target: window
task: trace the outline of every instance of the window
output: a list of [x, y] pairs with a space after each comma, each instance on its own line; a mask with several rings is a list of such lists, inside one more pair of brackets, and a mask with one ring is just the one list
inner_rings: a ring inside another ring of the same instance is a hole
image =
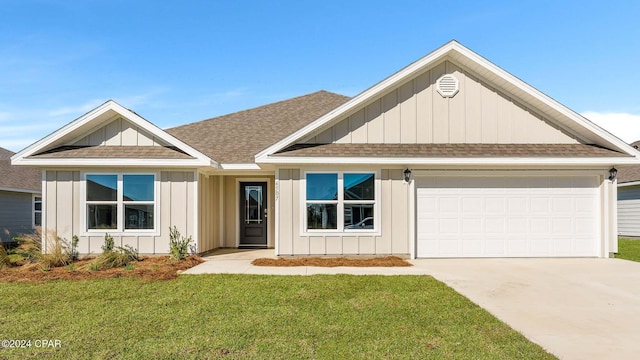
[[149, 230], [155, 230], [155, 191], [155, 175], [151, 174], [87, 174], [85, 183], [86, 197], [86, 222], [87, 230], [110, 230], [115, 232]]
[[376, 223], [374, 211], [376, 204], [375, 173], [350, 173], [336, 172], [334, 173], [307, 173], [305, 179], [306, 183], [305, 190], [305, 205], [306, 209], [305, 224], [306, 231], [332, 231], [344, 232], [368, 230], [373, 232], [376, 228]]
[[33, 196], [33, 228], [40, 227], [42, 223], [42, 197], [40, 196]]

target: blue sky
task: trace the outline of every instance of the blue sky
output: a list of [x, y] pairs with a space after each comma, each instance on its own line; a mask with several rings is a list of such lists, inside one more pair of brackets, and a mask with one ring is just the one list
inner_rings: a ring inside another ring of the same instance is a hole
[[353, 96], [454, 38], [491, 61], [627, 141], [640, 139], [640, 3], [636, 1], [409, 1], [185, 1], [4, 0], [0, 17], [0, 146], [16, 152], [52, 132], [108, 99], [114, 99], [164, 129], [324, 89]]

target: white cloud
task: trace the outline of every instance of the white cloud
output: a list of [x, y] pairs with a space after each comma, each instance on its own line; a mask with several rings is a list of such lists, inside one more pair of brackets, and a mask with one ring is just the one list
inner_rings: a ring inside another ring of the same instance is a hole
[[618, 113], [604, 113], [587, 111], [580, 114], [599, 126], [628, 143], [640, 140], [640, 114]]
[[47, 111], [47, 116], [52, 117], [56, 117], [68, 115], [72, 115], [79, 116], [78, 114], [84, 114], [103, 103], [103, 101], [95, 99], [88, 101], [81, 105], [75, 106], [67, 106]]

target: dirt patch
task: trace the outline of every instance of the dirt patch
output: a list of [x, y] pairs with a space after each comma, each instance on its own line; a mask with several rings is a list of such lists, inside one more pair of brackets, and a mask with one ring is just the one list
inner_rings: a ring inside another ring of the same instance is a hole
[[168, 280], [177, 278], [178, 273], [204, 262], [200, 257], [193, 255], [181, 261], [172, 261], [168, 256], [158, 257], [141, 257], [139, 261], [134, 261], [128, 269], [123, 267], [104, 270], [91, 270], [90, 266], [94, 259], [85, 259], [73, 262], [71, 265], [63, 267], [56, 267], [46, 271], [42, 270], [42, 266], [36, 263], [13, 267], [0, 269], [0, 282], [30, 282], [39, 283], [57, 280], [79, 280], [113, 278], [122, 277], [134, 277], [149, 281], [158, 280]]
[[412, 264], [405, 260], [395, 256], [386, 256], [388, 257], [383, 257], [363, 259], [352, 259], [343, 257], [333, 258], [306, 257], [294, 258], [279, 258], [275, 259], [265, 258], [253, 259], [252, 264], [256, 266], [280, 266], [284, 267], [299, 266], [335, 267], [343, 266], [350, 267], [395, 267], [412, 266]]

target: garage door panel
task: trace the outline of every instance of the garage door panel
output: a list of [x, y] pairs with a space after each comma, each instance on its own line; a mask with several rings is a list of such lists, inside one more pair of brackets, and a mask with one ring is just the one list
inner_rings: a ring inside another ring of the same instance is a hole
[[551, 204], [550, 198], [546, 197], [531, 197], [530, 200], [530, 212], [535, 213], [548, 213], [550, 208], [550, 202]]
[[417, 257], [536, 257], [559, 256], [597, 256], [599, 203], [597, 199], [598, 185], [596, 177], [573, 178], [533, 177], [445, 177], [433, 181], [417, 180]]

